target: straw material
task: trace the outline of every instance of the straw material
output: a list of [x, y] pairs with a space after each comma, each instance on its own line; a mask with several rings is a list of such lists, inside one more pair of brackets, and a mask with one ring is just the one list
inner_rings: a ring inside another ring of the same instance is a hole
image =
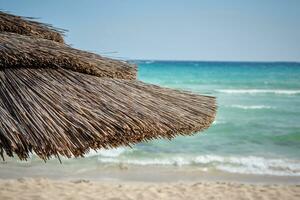
[[54, 42], [50, 40], [43, 39], [11, 33], [0, 33], [0, 68], [19, 68], [23, 67], [40, 68], [55, 68], [60, 67], [100, 77], [104, 77], [133, 80], [136, 79], [137, 70], [135, 65], [124, 62], [102, 57], [96, 54], [71, 48], [71, 47], [61, 43]]
[[63, 31], [64, 30], [55, 28], [48, 24], [41, 23], [30, 20], [31, 18], [22, 17], [13, 15], [3, 12], [0, 11], [0, 32], [11, 32], [23, 35], [33, 36], [46, 39], [51, 40], [62, 43], [64, 42], [63, 37]]
[[46, 68], [39, 69], [23, 68], [16, 69], [10, 68], [0, 70], [0, 147], [11, 157], [15, 152], [21, 160], [28, 158], [29, 152], [33, 151], [43, 159], [48, 159], [51, 155], [76, 156], [83, 156], [89, 149], [110, 148], [132, 144], [157, 138], [172, 138], [179, 134], [186, 135], [208, 128], [214, 119], [216, 110], [215, 98], [188, 93], [147, 84], [136, 81], [100, 78], [60, 68], [56, 69]]

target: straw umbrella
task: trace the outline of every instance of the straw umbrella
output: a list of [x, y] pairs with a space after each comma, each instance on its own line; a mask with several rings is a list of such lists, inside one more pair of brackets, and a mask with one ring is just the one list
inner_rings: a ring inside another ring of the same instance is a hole
[[144, 83], [135, 79], [136, 75], [136, 68], [128, 63], [102, 57], [101, 56], [72, 48], [62, 43], [48, 40], [43, 37], [23, 35], [4, 32], [0, 34], [0, 152], [5, 152], [9, 156], [17, 155], [21, 159], [27, 159], [31, 152], [35, 152], [40, 158], [46, 160], [53, 156], [84, 156], [90, 149], [113, 148], [120, 146], [129, 146], [140, 142], [158, 138], [165, 138], [170, 139], [178, 135], [189, 135], [208, 128], [214, 119], [216, 111], [216, 103], [214, 97], [193, 94], [189, 92], [174, 90]]

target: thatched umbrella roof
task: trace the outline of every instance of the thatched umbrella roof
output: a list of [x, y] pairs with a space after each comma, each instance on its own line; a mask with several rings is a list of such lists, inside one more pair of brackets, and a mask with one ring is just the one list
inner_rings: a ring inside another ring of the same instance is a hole
[[171, 138], [179, 134], [190, 134], [208, 128], [214, 119], [216, 106], [214, 98], [164, 88], [135, 81], [101, 78], [63, 69], [53, 69], [49, 68], [37, 69], [24, 68], [14, 69], [10, 68], [0, 71], [0, 116], [1, 120], [0, 135], [0, 145], [10, 157], [14, 151], [22, 159], [28, 157], [28, 153], [32, 150], [42, 158], [45, 159], [52, 155], [77, 156], [83, 155], [90, 147], [94, 149], [115, 147], [133, 144], [155, 138]]
[[48, 24], [38, 22], [30, 20], [33, 18], [17, 16], [13, 15], [0, 11], [0, 32], [10, 32], [19, 34], [24, 35], [33, 36], [46, 39], [51, 40], [62, 43], [64, 42], [63, 36], [62, 36], [64, 30], [55, 28]]
[[30, 152], [34, 152], [44, 160], [52, 156], [82, 156], [91, 149], [110, 148], [132, 144], [157, 138], [165, 138], [170, 139], [179, 134], [189, 135], [207, 128], [213, 122], [216, 111], [216, 105], [215, 98], [161, 87], [143, 83], [134, 79], [136, 70], [126, 63], [109, 59], [48, 40], [11, 33], [0, 33], [0, 155], [4, 150], [9, 157], [16, 153], [20, 159], [27, 159]]

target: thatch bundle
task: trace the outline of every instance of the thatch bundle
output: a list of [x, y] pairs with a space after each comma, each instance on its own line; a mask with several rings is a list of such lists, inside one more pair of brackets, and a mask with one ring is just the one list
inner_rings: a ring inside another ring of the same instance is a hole
[[4, 150], [9, 157], [16, 153], [20, 159], [26, 159], [32, 151], [45, 160], [52, 156], [82, 156], [91, 149], [110, 148], [132, 144], [157, 138], [172, 138], [179, 134], [188, 135], [207, 128], [214, 120], [216, 109], [215, 98], [160, 87], [148, 84], [135, 80], [124, 80], [134, 78], [136, 70], [125, 63], [109, 59], [93, 54], [71, 48], [65, 45], [43, 39], [9, 33], [0, 33], [0, 154]]
[[84, 73], [101, 77], [117, 78], [122, 79], [136, 79], [136, 67], [125, 62], [115, 60], [102, 57], [96, 54], [72, 48], [62, 43], [54, 42], [50, 40], [43, 39], [11, 33], [0, 33], [0, 47], [1, 49], [0, 54], [1, 58], [0, 63], [0, 68], [14, 68], [18, 67], [45, 68], [55, 68], [60, 67]]
[[0, 32], [10, 32], [19, 34], [24, 35], [33, 36], [46, 39], [51, 40], [62, 43], [64, 42], [62, 34], [63, 34], [63, 30], [58, 30], [60, 29], [55, 28], [48, 24], [40, 23], [35, 21], [29, 20], [32, 18], [29, 18], [18, 16], [13, 15], [0, 11]]

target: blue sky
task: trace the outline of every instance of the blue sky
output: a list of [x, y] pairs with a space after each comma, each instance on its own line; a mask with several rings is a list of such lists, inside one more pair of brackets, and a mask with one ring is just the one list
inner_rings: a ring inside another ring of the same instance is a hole
[[69, 30], [66, 34], [66, 41], [75, 47], [118, 58], [129, 59], [193, 60], [244, 61], [300, 61], [300, 0], [193, 0], [153, 0], [149, 1], [133, 0], [90, 0], [86, 1], [72, 0], [54, 0], [50, 1], [30, 0], [0, 0], [0, 9], [19, 15], [37, 17], [40, 21], [50, 23], [57, 27]]

